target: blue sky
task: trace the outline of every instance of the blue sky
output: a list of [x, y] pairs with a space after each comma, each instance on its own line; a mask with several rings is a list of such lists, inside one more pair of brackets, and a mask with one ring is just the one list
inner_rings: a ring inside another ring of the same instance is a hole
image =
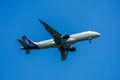
[[[0, 0], [0, 28], [1, 26], [0, 34], [1, 38], [0, 41], [1, 46], [0, 55], [0, 80], [120, 80], [120, 48], [119, 43], [120, 37], [119, 39], [120, 13], [120, 0], [22, 0], [18, 1], [14, 0]], [[59, 51], [56, 49], [51, 49], [32, 51], [30, 55], [26, 55], [23, 50], [18, 49], [22, 46], [15, 40], [23, 36], [21, 35], [26, 35], [34, 41], [38, 41], [48, 39], [52, 37], [47, 33], [42, 25], [38, 21], [39, 18], [43, 20], [48, 23], [60, 32], [64, 34], [70, 34], [89, 30], [93, 30], [101, 33], [102, 36], [92, 41], [92, 44], [89, 44], [87, 41], [72, 45], [77, 48], [77, 52], [69, 53], [67, 60], [63, 62], [61, 60]]]

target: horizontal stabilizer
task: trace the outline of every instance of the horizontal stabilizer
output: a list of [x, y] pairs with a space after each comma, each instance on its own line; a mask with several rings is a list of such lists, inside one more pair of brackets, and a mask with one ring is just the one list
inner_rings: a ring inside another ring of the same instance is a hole
[[30, 53], [30, 49], [26, 49], [25, 51], [27, 55], [28, 54]]
[[[22, 49], [26, 47], [29, 47], [29, 45], [25, 42], [19, 39], [17, 39], [18, 41], [23, 47]], [[30, 49], [26, 49], [25, 51], [27, 55], [28, 54], [30, 53]]]

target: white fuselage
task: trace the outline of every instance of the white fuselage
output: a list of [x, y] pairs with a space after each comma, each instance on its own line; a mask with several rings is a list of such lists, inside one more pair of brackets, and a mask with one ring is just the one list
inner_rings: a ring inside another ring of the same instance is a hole
[[70, 45], [73, 44], [77, 42], [88, 40], [90, 40], [94, 38], [99, 37], [101, 34], [97, 32], [93, 31], [87, 31], [83, 32], [70, 35], [70, 39], [69, 37], [66, 41], [65, 39], [65, 43], [64, 41], [61, 45], [57, 45], [54, 40], [54, 39], [45, 40], [45, 41], [36, 42], [34, 43], [40, 47], [40, 49], [51, 48], [57, 48], [61, 46], [62, 45], [66, 45], [64, 44], [68, 45], [66, 44]]

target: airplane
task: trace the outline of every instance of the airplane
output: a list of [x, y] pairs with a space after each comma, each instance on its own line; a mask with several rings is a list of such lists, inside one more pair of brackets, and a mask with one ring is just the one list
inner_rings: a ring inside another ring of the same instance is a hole
[[76, 49], [75, 47], [71, 47], [71, 45], [76, 43], [79, 42], [88, 40], [90, 44], [91, 42], [91, 40], [100, 36], [101, 34], [97, 32], [93, 31], [86, 31], [70, 35], [67, 34], [63, 35], [49, 25], [45, 22], [39, 19], [39, 22], [44, 26], [46, 30], [53, 38], [54, 39], [44, 40], [45, 41], [36, 42], [32, 41], [32, 40], [25, 36], [22, 36], [22, 39], [17, 39], [19, 43], [23, 46], [21, 49], [26, 51], [26, 54], [29, 54], [31, 50], [36, 49], [41, 49], [54, 48], [58, 48], [61, 54], [61, 60], [66, 60], [67, 58], [67, 56], [69, 52], [73, 52], [77, 50]]

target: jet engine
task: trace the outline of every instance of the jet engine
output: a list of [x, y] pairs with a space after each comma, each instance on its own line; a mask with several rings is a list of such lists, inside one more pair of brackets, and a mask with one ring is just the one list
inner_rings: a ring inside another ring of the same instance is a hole
[[67, 34], [62, 37], [63, 39], [67, 39], [71, 37]]
[[75, 47], [74, 47], [72, 47], [68, 50], [72, 52], [77, 50], [76, 49]]

